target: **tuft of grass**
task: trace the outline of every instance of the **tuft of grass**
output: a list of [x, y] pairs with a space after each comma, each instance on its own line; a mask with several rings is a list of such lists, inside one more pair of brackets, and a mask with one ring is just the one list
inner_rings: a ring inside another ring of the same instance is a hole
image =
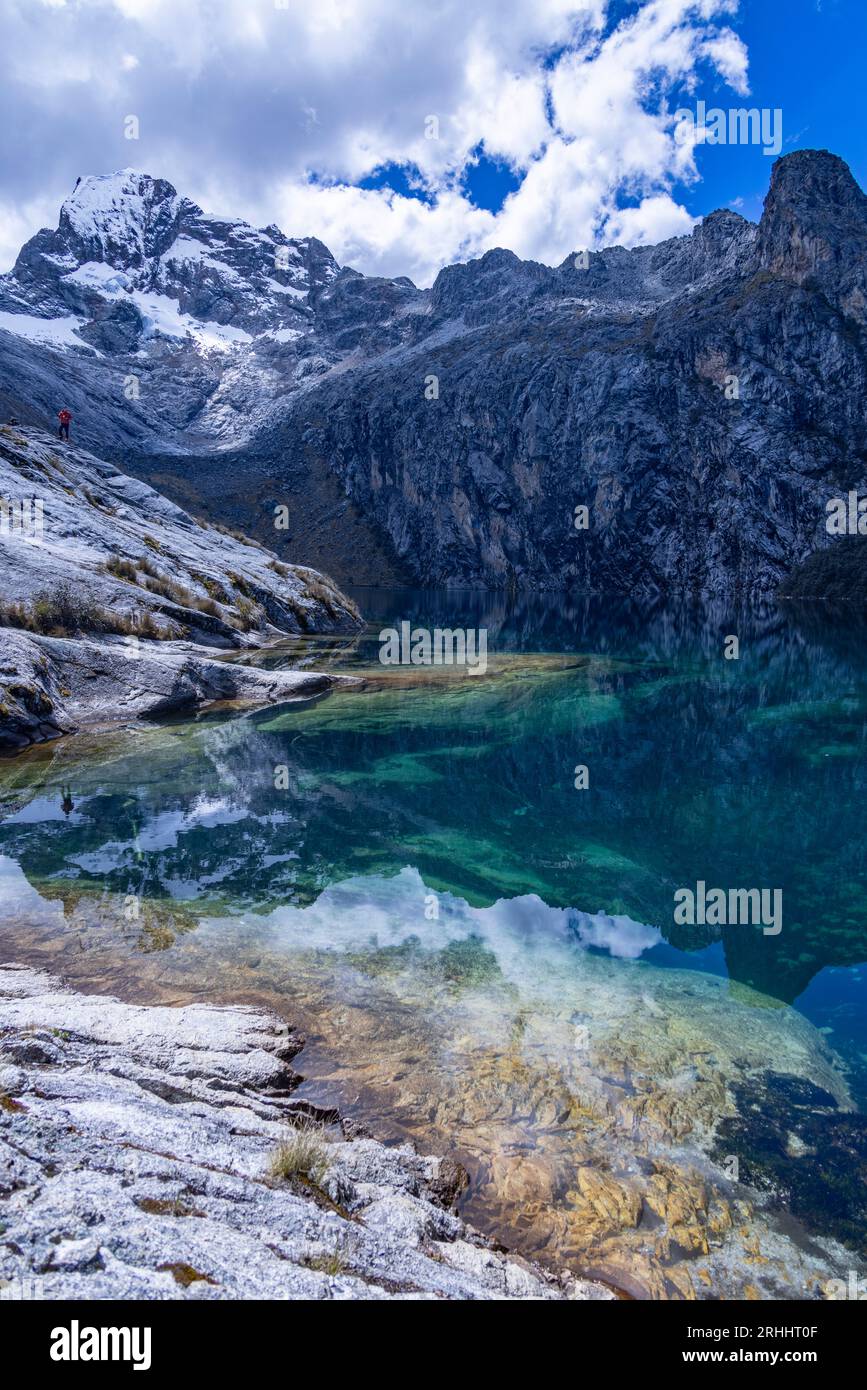
[[197, 610], [211, 616], [220, 617], [220, 610], [218, 604], [211, 597], [204, 599], [195, 599], [195, 606]]
[[342, 1248], [338, 1248], [333, 1251], [318, 1255], [311, 1256], [304, 1260], [306, 1267], [311, 1270], [322, 1273], [330, 1277], [337, 1277], [348, 1272], [351, 1267], [346, 1259]]
[[249, 536], [240, 530], [219, 522], [211, 522], [210, 525], [219, 532], [243, 544], [259, 549], [263, 548], [260, 542]]
[[100, 608], [84, 593], [75, 590], [67, 583], [61, 582], [35, 596], [31, 603], [0, 604], [0, 626], [12, 627], [42, 635], [72, 637], [80, 633], [130, 635], [164, 640], [172, 638], [171, 629], [158, 627], [151, 615], [147, 612], [130, 615], [114, 612]]
[[146, 580], [145, 586], [148, 591], [186, 608], [193, 607], [195, 602], [194, 597], [190, 590], [165, 576], [159, 576], [155, 578], [150, 578]]
[[106, 572], [119, 579], [132, 583], [137, 583], [138, 579], [136, 567], [132, 562], [119, 556], [111, 556], [103, 567]]
[[260, 623], [260, 614], [256, 604], [244, 596], [236, 600], [235, 607], [238, 625], [242, 631], [249, 631]]
[[332, 619], [338, 619], [341, 609], [347, 611], [357, 620], [361, 620], [360, 611], [353, 600], [341, 592], [335, 582], [327, 575], [315, 572], [307, 567], [296, 567], [296, 571], [306, 585], [307, 595], [322, 603]]
[[193, 571], [193, 578], [204, 587], [210, 598], [219, 603], [226, 604], [231, 602], [231, 597], [220, 581], [212, 577]]
[[26, 605], [19, 603], [0, 603], [0, 626], [19, 628], [27, 628], [29, 623], [29, 611]]
[[92, 506], [106, 514], [111, 516], [116, 515], [116, 509], [108, 500], [97, 495], [90, 488], [86, 487], [83, 490], [83, 494], [86, 499]]
[[320, 1186], [330, 1165], [327, 1148], [322, 1136], [321, 1127], [308, 1123], [291, 1130], [272, 1155], [268, 1170], [270, 1177], [280, 1180], [302, 1179]]
[[171, 629], [160, 627], [156, 622], [151, 612], [145, 609], [138, 616], [137, 624], [132, 630], [138, 637], [155, 640], [170, 640], [172, 636]]
[[161, 553], [162, 547], [158, 541], [152, 536], [146, 533], [143, 537], [144, 544], [155, 553]]
[[232, 571], [228, 571], [228, 578], [240, 594], [246, 598], [251, 598], [253, 594], [251, 587], [244, 577]]
[[217, 1281], [210, 1276], [197, 1270], [192, 1266], [183, 1262], [162, 1263], [157, 1267], [159, 1271], [171, 1273], [176, 1283], [185, 1288], [198, 1281], [203, 1281], [211, 1285], [216, 1285]]
[[83, 592], [74, 590], [68, 583], [60, 582], [35, 596], [29, 606], [25, 604], [0, 605], [0, 621], [3, 625], [17, 627], [45, 635], [71, 635], [81, 631], [88, 632], [114, 631], [117, 618], [101, 609]]

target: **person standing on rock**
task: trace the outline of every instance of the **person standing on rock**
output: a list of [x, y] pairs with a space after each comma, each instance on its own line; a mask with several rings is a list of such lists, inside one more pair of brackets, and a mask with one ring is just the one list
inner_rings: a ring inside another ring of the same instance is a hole
[[68, 408], [63, 408], [58, 414], [59, 424], [59, 437], [69, 439], [69, 428], [73, 418]]

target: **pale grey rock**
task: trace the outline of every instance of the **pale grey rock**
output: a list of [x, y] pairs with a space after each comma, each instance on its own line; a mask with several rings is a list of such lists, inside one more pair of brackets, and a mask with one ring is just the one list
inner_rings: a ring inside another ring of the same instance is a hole
[[[148, 486], [78, 448], [56, 443], [42, 431], [0, 426], [0, 749], [18, 749], [89, 724], [162, 716], [219, 701], [264, 704], [313, 696], [329, 690], [335, 679], [312, 672], [272, 672], [219, 660], [220, 654], [259, 646], [287, 633], [353, 631], [360, 625], [357, 609], [327, 577], [315, 571], [281, 564], [269, 550], [201, 523]], [[60, 589], [71, 594], [74, 620], [83, 630], [63, 639], [36, 635], [2, 624]], [[113, 627], [129, 629], [125, 637], [102, 631]]]
[[191, 713], [202, 706], [230, 702], [233, 707], [248, 708], [314, 698], [341, 684], [353, 684], [352, 679], [313, 672], [271, 671], [219, 659], [221, 654], [180, 642], [142, 641], [133, 646], [124, 638], [80, 639], [53, 638], [0, 628], [0, 749], [15, 750], [85, 728]]
[[[290, 1093], [297, 1079], [286, 1064], [301, 1043], [278, 1019], [245, 1007], [135, 1007], [110, 998], [74, 994], [40, 971], [0, 966], [0, 1070], [7, 1100], [0, 1108], [0, 1298], [141, 1299], [598, 1299], [612, 1296], [600, 1285], [549, 1273], [495, 1250], [433, 1197], [442, 1160], [420, 1156], [408, 1145], [388, 1149], [370, 1138], [351, 1140], [337, 1124], [323, 1131], [330, 1165], [321, 1196], [306, 1188], [291, 1189], [268, 1176], [269, 1159], [296, 1113]], [[28, 1037], [55, 1042], [57, 1051], [27, 1055]]]
[[[354, 630], [360, 624], [355, 606], [321, 573], [280, 563], [272, 550], [199, 521], [158, 492], [77, 446], [54, 440], [43, 430], [4, 425], [0, 426], [0, 558], [3, 601], [24, 604], [57, 582], [74, 586], [77, 597], [133, 621], [147, 614], [171, 635], [229, 648], [260, 644], [264, 634]], [[123, 562], [136, 568], [132, 580], [109, 569]], [[242, 619], [250, 604], [249, 626]]]

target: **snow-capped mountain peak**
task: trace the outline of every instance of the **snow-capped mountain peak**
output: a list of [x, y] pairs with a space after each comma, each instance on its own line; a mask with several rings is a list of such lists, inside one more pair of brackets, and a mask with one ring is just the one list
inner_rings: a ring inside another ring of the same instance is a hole
[[274, 224], [258, 229], [241, 219], [208, 214], [166, 180], [127, 167], [112, 174], [81, 176], [61, 208], [56, 230], [43, 229], [24, 245], [11, 272], [0, 277], [0, 394], [4, 356], [17, 362], [16, 379], [34, 369], [27, 393], [49, 410], [57, 391], [84, 416], [85, 431], [110, 418], [115, 437], [128, 442], [160, 435], [168, 451], [176, 450], [182, 437], [218, 445], [243, 439], [275, 404], [360, 348], [392, 347], [412, 330], [411, 316], [427, 298], [408, 281], [369, 280], [348, 268], [341, 270], [326, 247], [314, 237], [289, 238]]
[[111, 175], [89, 175], [79, 179], [72, 194], [63, 203], [60, 213], [60, 231], [66, 230], [71, 240], [78, 242], [90, 261], [105, 262], [122, 269], [145, 265], [146, 261], [160, 255], [170, 245], [182, 216], [199, 214], [201, 210], [188, 200], [180, 198], [170, 183], [127, 167]]
[[308, 332], [313, 311], [311, 297], [337, 276], [339, 268], [325, 247], [314, 239], [291, 240], [274, 225], [261, 231], [238, 219], [224, 220], [206, 213], [165, 180], [128, 168], [112, 174], [81, 177], [61, 208], [57, 231], [41, 231], [24, 246], [12, 272], [0, 280], [0, 327], [67, 348], [79, 342], [94, 351], [140, 350], [150, 338], [188, 338], [199, 350], [228, 350], [268, 333], [284, 344]]

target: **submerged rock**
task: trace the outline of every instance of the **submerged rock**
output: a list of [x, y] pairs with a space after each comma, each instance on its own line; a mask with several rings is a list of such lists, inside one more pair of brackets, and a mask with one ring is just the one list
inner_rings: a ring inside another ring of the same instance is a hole
[[[0, 1297], [76, 1298], [463, 1299], [598, 1299], [612, 1296], [596, 1283], [553, 1275], [496, 1250], [448, 1208], [464, 1181], [451, 1160], [420, 1156], [409, 1143], [389, 1148], [369, 1138], [348, 1138], [340, 1125], [312, 1130], [306, 1108], [291, 1099], [299, 1078], [288, 1064], [302, 1042], [274, 1016], [241, 1007], [145, 1007], [69, 992], [41, 971], [0, 966], [0, 1208], [5, 1234], [0, 1256]], [[274, 1153], [300, 1133], [311, 1137], [320, 1167], [279, 1177]]]
[[809, 1082], [768, 1071], [750, 1083], [735, 1086], [738, 1116], [725, 1119], [720, 1125], [715, 1155], [734, 1154], [739, 1158], [742, 1181], [770, 1195], [773, 1207], [792, 1211], [811, 1232], [834, 1237], [867, 1257], [867, 1119], [861, 1114], [841, 1110], [835, 1097]]

